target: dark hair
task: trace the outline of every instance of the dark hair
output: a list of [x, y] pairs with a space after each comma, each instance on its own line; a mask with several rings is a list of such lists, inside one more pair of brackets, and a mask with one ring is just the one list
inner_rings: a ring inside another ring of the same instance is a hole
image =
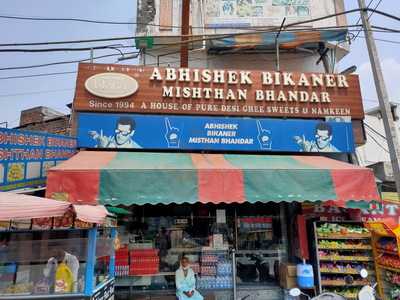
[[120, 117], [117, 122], [117, 126], [120, 125], [130, 125], [130, 131], [131, 131], [135, 130], [136, 124], [134, 120], [130, 117]]
[[181, 261], [186, 260], [189, 262], [189, 258], [187, 256], [183, 255], [181, 258]]
[[315, 129], [316, 134], [318, 130], [323, 131], [328, 131], [328, 135], [331, 136], [332, 134], [332, 128], [329, 124], [324, 122], [319, 122], [321, 123], [318, 123]]

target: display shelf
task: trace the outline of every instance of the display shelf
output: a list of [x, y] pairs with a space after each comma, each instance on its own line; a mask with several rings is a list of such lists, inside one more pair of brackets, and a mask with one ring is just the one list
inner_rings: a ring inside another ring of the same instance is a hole
[[369, 235], [352, 235], [354, 236], [346, 235], [329, 235], [331, 236], [323, 235], [318, 235], [317, 238], [320, 239], [337, 240], [354, 240], [361, 239], [366, 240], [364, 239], [369, 239], [372, 237]]
[[398, 252], [397, 251], [393, 251], [381, 248], [378, 248], [377, 246], [376, 250], [381, 253], [392, 255], [393, 255], [397, 256], [398, 254]]
[[319, 246], [317, 247], [321, 250], [330, 250], [345, 251], [350, 250], [348, 251], [354, 250], [352, 251], [361, 250], [372, 250], [372, 246], [367, 245], [365, 246], [348, 246], [337, 248], [339, 247], [331, 247], [323, 246]]
[[[332, 291], [343, 296], [347, 299], [356, 299], [357, 294], [361, 287], [370, 283], [374, 276], [375, 272], [369, 272], [370, 275], [368, 280], [362, 280], [359, 271], [364, 268], [370, 270], [374, 270], [373, 259], [372, 255], [373, 249], [371, 243], [371, 234], [365, 226], [360, 222], [314, 222], [315, 251], [319, 293]], [[345, 277], [349, 275], [353, 276], [354, 282], [351, 284], [346, 284]]]
[[397, 288], [398, 284], [393, 283], [387, 280], [390, 273], [400, 275], [400, 256], [399, 252], [400, 242], [400, 226], [395, 227], [385, 223], [386, 222], [369, 222], [368, 225], [372, 233], [373, 253], [377, 262], [376, 266], [377, 274], [378, 290], [379, 294], [382, 298], [386, 295], [390, 295], [392, 290]]
[[175, 272], [158, 272], [160, 273], [148, 274], [140, 274], [130, 275], [118, 276], [118, 278], [123, 278], [140, 277], [149, 277], [166, 276], [174, 276], [175, 274]]
[[354, 261], [355, 262], [368, 262], [373, 261], [373, 258], [371, 257], [365, 257], [343, 256], [321, 256], [320, 255], [319, 260], [324, 262], [329, 261], [337, 261], [350, 262]]
[[[353, 275], [357, 275], [359, 274], [359, 270], [355, 269], [349, 269], [345, 270], [341, 269], [337, 269], [331, 268], [333, 269], [324, 268], [320, 268], [320, 272], [324, 274], [338, 274]], [[375, 272], [376, 271], [369, 270], [368, 273], [370, 274], [374, 274]]]
[[400, 273], [400, 268], [398, 269], [388, 266], [382, 264], [378, 264], [376, 265], [380, 268], [394, 272]]
[[363, 286], [368, 284], [368, 281], [361, 280], [357, 281], [355, 281], [351, 284], [346, 283], [344, 280], [322, 280], [321, 283], [322, 286], [330, 286], [341, 287], [345, 287], [349, 286], [354, 287]]

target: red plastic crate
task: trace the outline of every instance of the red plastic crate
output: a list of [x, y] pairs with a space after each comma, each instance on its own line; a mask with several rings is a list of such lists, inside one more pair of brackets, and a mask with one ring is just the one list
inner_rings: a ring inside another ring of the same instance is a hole
[[130, 262], [131, 265], [136, 264], [159, 264], [159, 257], [131, 257]]
[[158, 265], [156, 266], [144, 266], [146, 267], [140, 266], [130, 267], [129, 272], [130, 275], [151, 275], [156, 274], [159, 272], [159, 268]]
[[129, 265], [129, 259], [118, 259], [120, 260], [115, 260], [115, 265], [121, 266], [125, 265]]
[[132, 257], [158, 257], [158, 249], [134, 249], [136, 250], [131, 250], [129, 253], [131, 258]]
[[129, 256], [129, 252], [128, 248], [122, 248], [118, 249], [115, 253], [115, 256], [118, 257], [127, 257]]

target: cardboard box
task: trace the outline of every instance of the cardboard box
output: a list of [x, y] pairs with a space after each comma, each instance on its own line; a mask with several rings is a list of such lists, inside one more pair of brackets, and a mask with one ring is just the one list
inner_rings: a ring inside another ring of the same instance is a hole
[[297, 275], [297, 268], [296, 264], [285, 263], [281, 263], [280, 266], [280, 273], [283, 273], [288, 275], [286, 276], [292, 277], [296, 277]]
[[298, 287], [297, 282], [297, 277], [283, 277], [285, 278], [281, 278], [280, 282], [280, 286], [285, 289], [289, 289]]
[[286, 289], [297, 287], [297, 277], [296, 273], [297, 273], [296, 269], [297, 269], [295, 264], [282, 263], [281, 265], [280, 263], [280, 272], [279, 276], [280, 280], [280, 286]]

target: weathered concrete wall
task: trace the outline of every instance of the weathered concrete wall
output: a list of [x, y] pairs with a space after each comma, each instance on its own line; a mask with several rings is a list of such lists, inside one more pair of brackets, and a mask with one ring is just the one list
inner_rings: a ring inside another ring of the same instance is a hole
[[[275, 70], [276, 66], [276, 56], [273, 54], [245, 54], [207, 55], [206, 51], [199, 50], [189, 53], [189, 67], [194, 68], [216, 68], [237, 69], [260, 70]], [[290, 54], [281, 54], [280, 59], [280, 64], [281, 70], [290, 71], [315, 72], [324, 72], [322, 63], [316, 65], [319, 55], [303, 52], [297, 52]], [[163, 56], [159, 57], [159, 65], [163, 66], [180, 67], [180, 56], [178, 52], [167, 56]], [[157, 58], [146, 54], [146, 65], [154, 66], [157, 65]]]
[[[190, 24], [192, 27], [192, 34], [234, 33], [244, 31], [239, 29], [222, 29], [221, 27], [230, 25], [235, 26], [257, 26], [262, 27], [279, 26], [285, 16], [286, 18], [286, 24], [307, 20], [333, 14], [344, 10], [343, 0], [303, 0], [304, 5], [290, 6], [279, 4], [279, 0], [265, 0], [254, 5], [246, 7], [241, 1], [205, 0], [191, 0], [191, 17]], [[175, 26], [169, 30], [155, 26], [147, 26], [140, 24], [137, 27], [137, 34], [148, 34], [164, 36], [180, 35], [181, 6], [182, 0], [138, 0], [138, 7], [137, 16], [139, 23], [160, 24], [160, 12], [165, 13], [164, 9], [166, 1], [172, 1], [172, 26]], [[320, 21], [304, 25], [307, 27], [318, 27], [342, 25], [346, 25], [346, 17], [334, 17]], [[226, 3], [232, 3], [232, 9], [229, 9], [229, 5], [223, 5]], [[207, 25], [208, 29], [203, 32], [204, 25]]]

